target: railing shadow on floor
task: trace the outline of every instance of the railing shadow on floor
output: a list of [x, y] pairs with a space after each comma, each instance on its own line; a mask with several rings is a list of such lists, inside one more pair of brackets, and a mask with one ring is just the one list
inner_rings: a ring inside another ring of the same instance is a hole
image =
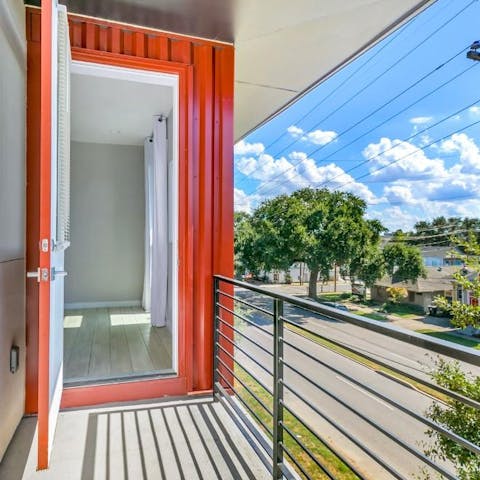
[[189, 480], [194, 479], [207, 480], [231, 478], [236, 479], [250, 479], [255, 478], [253, 471], [232, 437], [230, 429], [212, 401], [170, 404], [149, 408], [120, 409], [111, 411], [89, 413], [85, 445], [83, 456], [81, 480], [92, 480], [100, 478], [107, 480], [122, 480], [173, 479]]

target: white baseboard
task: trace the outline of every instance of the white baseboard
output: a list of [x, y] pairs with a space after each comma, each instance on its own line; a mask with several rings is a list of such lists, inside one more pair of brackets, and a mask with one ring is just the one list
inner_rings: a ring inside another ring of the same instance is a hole
[[92, 302], [81, 302], [65, 303], [65, 310], [87, 309], [98, 308], [105, 308], [128, 307], [141, 307], [141, 300], [127, 300], [125, 301], [114, 301]]

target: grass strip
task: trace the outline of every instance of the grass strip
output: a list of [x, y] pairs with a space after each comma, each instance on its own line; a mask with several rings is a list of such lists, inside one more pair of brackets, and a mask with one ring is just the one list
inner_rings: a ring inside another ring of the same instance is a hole
[[331, 342], [317, 335], [313, 332], [306, 332], [292, 325], [286, 325], [286, 328], [312, 341], [361, 364], [373, 370], [385, 373], [386, 374], [397, 379], [403, 383], [407, 383], [419, 391], [445, 402], [450, 398], [440, 393], [435, 390], [424, 385], [381, 365], [380, 365], [358, 353], [354, 353]]
[[[321, 442], [305, 427], [296, 419], [292, 415], [285, 411], [284, 414], [284, 423], [288, 428], [317, 458], [335, 477], [341, 480], [359, 480], [357, 476], [335, 454], [327, 445]], [[285, 445], [305, 470], [307, 474], [316, 479], [322, 480], [328, 478], [302, 448], [285, 431], [284, 436], [284, 441]], [[273, 410], [273, 401], [272, 397], [254, 378], [238, 365], [235, 365], [235, 373], [248, 387], [258, 398], [262, 400], [267, 407]], [[242, 386], [240, 382], [236, 381], [235, 388], [242, 398], [269, 427], [273, 428], [273, 421], [271, 416], [259, 405], [257, 400]], [[265, 429], [260, 426], [264, 433], [271, 439], [270, 435]], [[302, 479], [304, 477], [301, 472], [292, 464]]]
[[444, 340], [464, 346], [474, 348], [472, 349], [480, 350], [480, 342], [472, 339], [467, 338], [463, 338], [457, 335], [446, 332], [444, 332], [428, 329], [420, 329], [415, 332], [420, 333], [427, 335]]
[[375, 320], [385, 322], [389, 321], [388, 320], [385, 316], [378, 313], [372, 312], [354, 312], [358, 315], [369, 318]]

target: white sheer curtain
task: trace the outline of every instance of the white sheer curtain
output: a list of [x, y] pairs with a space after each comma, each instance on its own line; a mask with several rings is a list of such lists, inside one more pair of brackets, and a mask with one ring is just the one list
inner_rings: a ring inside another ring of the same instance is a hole
[[145, 189], [146, 211], [145, 217], [146, 221], [145, 236], [145, 267], [143, 299], [142, 303], [145, 310], [151, 312], [151, 325], [160, 327], [166, 325], [167, 307], [168, 267], [168, 171], [166, 125], [166, 119], [162, 117], [156, 117], [154, 122], [152, 139], [147, 139], [145, 143]]

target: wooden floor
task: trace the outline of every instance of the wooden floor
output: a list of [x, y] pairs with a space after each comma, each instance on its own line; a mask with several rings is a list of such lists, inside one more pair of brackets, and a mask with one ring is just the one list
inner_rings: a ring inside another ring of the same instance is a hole
[[150, 323], [150, 315], [139, 308], [103, 308], [99, 309], [75, 310], [66, 311], [64, 321], [64, 383], [77, 383], [161, 373], [172, 373], [172, 344], [170, 331], [165, 327], [152, 327]]

